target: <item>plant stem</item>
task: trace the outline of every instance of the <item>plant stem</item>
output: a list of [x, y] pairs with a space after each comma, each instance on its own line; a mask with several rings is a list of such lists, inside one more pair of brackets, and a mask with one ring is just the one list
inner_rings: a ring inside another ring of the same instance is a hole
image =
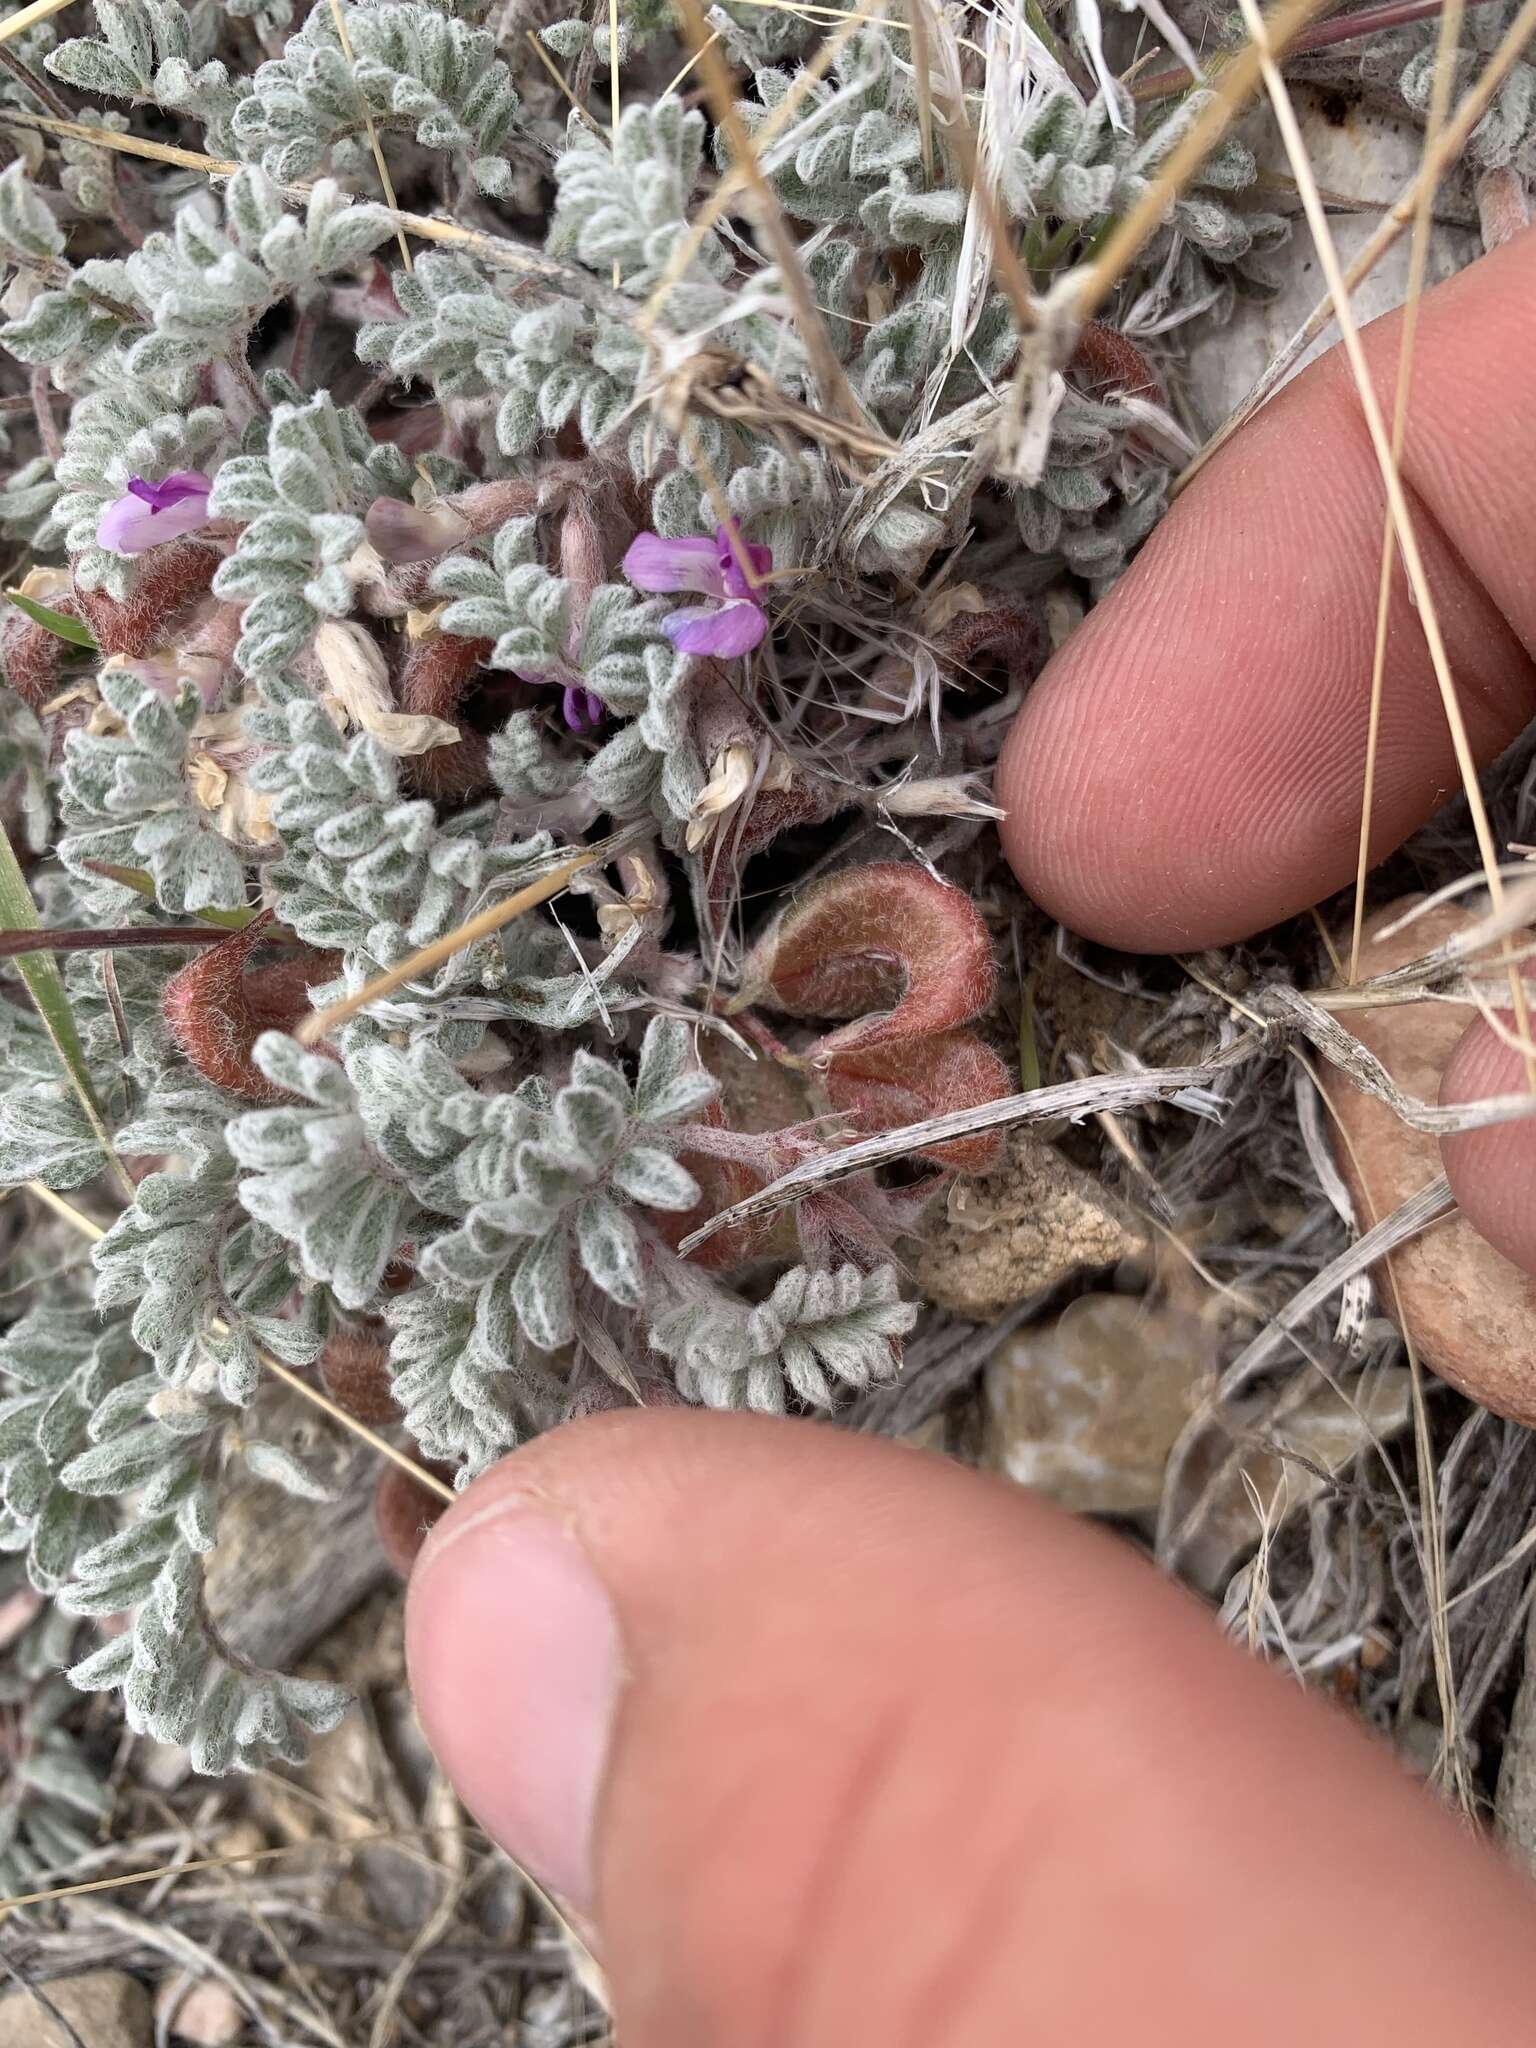
[[[1291, 47], [1290, 57], [1302, 56], [1376, 32], [1435, 18], [1442, 12], [1444, 0], [1390, 0], [1388, 4], [1336, 16], [1302, 33]], [[1130, 88], [1133, 99], [1139, 102], [1173, 96], [1186, 90], [1194, 82], [1183, 64], [1141, 80]], [[1466, 7], [1488, 4], [1488, 0], [1463, 0]], [[1223, 60], [1224, 52], [1213, 59], [1209, 70], [1214, 70]]]
[[[134, 1186], [113, 1147], [89, 1073], [85, 1055], [58, 965], [51, 952], [37, 952], [20, 956], [17, 966], [61, 1065], [108, 1163], [130, 1203], [137, 1199]], [[39, 923], [38, 911], [7, 834], [0, 824], [0, 914], [12, 928], [37, 930]]]
[[50, 461], [56, 464], [63, 453], [63, 443], [52, 409], [50, 390], [50, 374], [46, 365], [38, 364], [31, 369], [29, 380], [30, 399], [41, 444]]
[[230, 352], [224, 359], [235, 381], [257, 415], [265, 414], [269, 409], [248, 359], [245, 346], [241, 345]]
[[103, 929], [83, 928], [55, 929], [0, 929], [0, 958], [17, 957], [36, 952], [111, 950], [137, 946], [191, 946], [222, 943], [230, 934], [218, 929], [197, 930], [172, 927], [128, 927]]

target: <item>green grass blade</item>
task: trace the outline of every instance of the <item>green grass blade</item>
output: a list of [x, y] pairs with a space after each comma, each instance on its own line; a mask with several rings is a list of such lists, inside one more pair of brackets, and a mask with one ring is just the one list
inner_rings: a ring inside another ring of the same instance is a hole
[[[95, 860], [84, 863], [93, 872], [130, 889], [154, 902], [155, 888], [152, 878], [146, 871]], [[189, 913], [207, 924], [231, 931], [243, 930], [259, 915], [257, 910], [249, 908], [226, 910], [204, 908]], [[286, 927], [274, 926], [269, 930], [269, 938], [289, 937]]]
[[[116, 1154], [91, 1082], [83, 1049], [57, 961], [51, 953], [39, 952], [16, 956], [16, 966], [103, 1153], [131, 1202], [134, 1198], [134, 1187]], [[4, 827], [0, 823], [0, 925], [13, 929], [41, 929], [39, 913]]]
[[1034, 1020], [1034, 986], [1035, 978], [1032, 974], [1022, 987], [1019, 1038], [1020, 1092], [1032, 1092], [1041, 1086], [1042, 1076]]
[[16, 590], [7, 590], [3, 593], [9, 602], [44, 629], [71, 644], [92, 651], [99, 651], [95, 638], [88, 625], [77, 619], [40, 603]]

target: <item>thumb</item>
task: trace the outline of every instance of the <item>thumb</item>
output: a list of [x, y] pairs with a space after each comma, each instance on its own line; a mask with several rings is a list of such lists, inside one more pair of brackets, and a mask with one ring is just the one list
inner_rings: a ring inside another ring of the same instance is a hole
[[[1536, 1118], [1488, 1126], [1441, 1140], [1442, 1159], [1459, 1205], [1479, 1233], [1503, 1255], [1528, 1272], [1536, 1273]], [[1463, 1035], [1442, 1077], [1441, 1102], [1464, 1105], [1487, 1097], [1523, 1093], [1528, 1085], [1525, 1060], [1518, 1046], [1507, 1043], [1484, 1021], [1474, 1022]], [[1512, 1011], [1500, 1018], [1504, 1029], [1518, 1036]]]
[[595, 1921], [627, 2048], [841, 2048], [858, 2041], [966, 2048], [1135, 2041], [1147, 2048], [1294, 2048], [1326, 2014], [1329, 2038], [1396, 2047], [1464, 2038], [1530, 2039], [1533, 1893], [1345, 1721], [1220, 1641], [1208, 1614], [1120, 1543], [1015, 1491], [927, 1455], [811, 1424], [674, 1412], [628, 1412], [556, 1430], [490, 1473], [439, 1523], [415, 1571], [407, 1613], [410, 1669], [428, 1736], [470, 1808], [498, 1840]]

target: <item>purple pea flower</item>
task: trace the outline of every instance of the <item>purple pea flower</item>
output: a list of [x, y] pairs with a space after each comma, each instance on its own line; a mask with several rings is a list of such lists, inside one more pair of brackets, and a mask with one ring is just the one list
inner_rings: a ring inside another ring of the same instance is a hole
[[137, 555], [162, 542], [201, 529], [208, 521], [208, 499], [212, 484], [206, 473], [180, 470], [155, 483], [136, 476], [129, 478], [126, 492], [105, 509], [97, 526], [97, 544], [123, 555]]
[[561, 705], [563, 718], [568, 729], [575, 733], [595, 731], [606, 715], [606, 705], [597, 694], [583, 686], [578, 675], [563, 664], [548, 670], [536, 671], [515, 669], [511, 672], [520, 680], [538, 687], [560, 688], [562, 694]]
[[[623, 560], [624, 573], [638, 589], [655, 593], [694, 591], [717, 600], [714, 604], [685, 607], [674, 611], [662, 621], [662, 630], [680, 651], [729, 659], [741, 657], [761, 642], [767, 630], [767, 615], [756, 594], [757, 584], [772, 568], [772, 550], [766, 546], [746, 544], [726, 526], [720, 526], [712, 540], [700, 537], [667, 539], [647, 531], [635, 537]], [[744, 572], [742, 557], [750, 567], [750, 577]]]
[[605, 707], [601, 699], [592, 691], [576, 684], [566, 684], [563, 690], [562, 709], [567, 727], [574, 732], [595, 729], [605, 714]]

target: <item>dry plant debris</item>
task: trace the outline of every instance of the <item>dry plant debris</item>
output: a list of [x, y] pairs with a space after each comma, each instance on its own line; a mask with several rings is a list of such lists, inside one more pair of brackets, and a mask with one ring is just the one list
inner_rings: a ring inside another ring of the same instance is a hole
[[[1188, 371], [1188, 344], [1273, 289], [1298, 197], [1324, 247], [1323, 201], [1302, 160], [1281, 193], [1233, 126], [1262, 85], [1289, 139], [1287, 75], [1422, 115], [1426, 164], [1355, 270], [1414, 223], [1416, 264], [1441, 180], [1494, 240], [1522, 219], [1536, 136], [1527, 42], [1536, 1], [1337, 12], [1286, 0], [1264, 26], [1201, 7], [916, 3], [902, 19], [738, 0], [567, 17], [519, 0], [60, 0], [0, 17], [0, 528], [6, 605], [0, 623], [0, 1443], [0, 1890], [131, 1879], [157, 1857], [180, 1873], [34, 1906], [5, 1926], [6, 1961], [24, 1982], [155, 1979], [160, 2033], [192, 2039], [588, 2041], [607, 2032], [557, 1930], [447, 1808], [399, 1688], [337, 1625], [446, 1496], [529, 1434], [600, 1407], [663, 1400], [829, 1415], [1019, 1469], [1138, 1525], [1249, 1642], [1344, 1690], [1470, 1801], [1521, 1626], [1530, 1463], [1522, 1433], [1413, 1379], [1369, 1271], [1445, 1208], [1436, 1188], [1360, 1231], [1324, 1133], [1316, 1082], [1411, 1136], [1530, 1112], [1527, 1096], [1446, 1112], [1361, 1021], [1499, 1000], [1533, 890], [1495, 851], [1536, 840], [1529, 751], [1423, 837], [1391, 887], [1482, 884], [1487, 901], [1338, 989], [1308, 925], [1217, 960], [1137, 964], [1078, 949], [1025, 903], [997, 855], [989, 774], [1013, 713], [1063, 631], [1109, 588], [1217, 434]], [[1175, 1368], [1159, 1389], [1079, 1368], [1089, 1319]], [[1042, 1403], [1047, 1352], [1077, 1361], [1072, 1423]], [[983, 1442], [983, 1369], [1012, 1445]]]

